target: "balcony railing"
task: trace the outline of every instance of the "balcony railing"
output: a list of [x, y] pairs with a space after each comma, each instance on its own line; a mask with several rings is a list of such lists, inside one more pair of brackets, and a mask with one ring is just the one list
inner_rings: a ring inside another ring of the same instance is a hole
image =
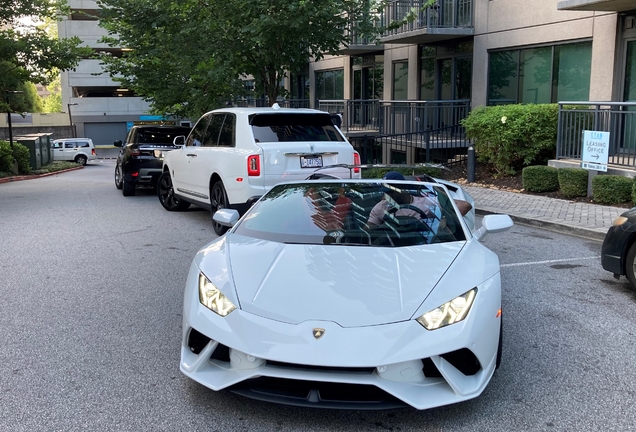
[[422, 29], [442, 29], [465, 28], [473, 28], [473, 6], [474, 0], [437, 0], [433, 6], [421, 10], [422, 6], [428, 2], [425, 0], [395, 0], [388, 3], [385, 7], [382, 17], [382, 22], [383, 26], [387, 26], [393, 22], [399, 22], [410, 15], [415, 14], [414, 19], [409, 21], [396, 29], [385, 31], [384, 36], [390, 36]]
[[608, 164], [636, 168], [636, 102], [559, 102], [559, 110], [557, 140], [557, 159], [581, 159], [582, 153], [582, 134], [584, 130], [610, 132], [609, 155]]
[[[268, 107], [270, 106], [269, 102], [267, 98], [245, 98], [243, 99], [239, 99], [232, 102], [232, 106], [239, 107]], [[309, 108], [310, 104], [308, 99], [292, 99], [278, 98], [276, 103], [283, 108]]]
[[470, 100], [401, 101], [363, 100], [319, 100], [318, 109], [332, 113], [342, 114], [343, 118], [342, 130], [346, 133], [365, 131], [374, 132], [378, 134], [398, 134], [428, 131], [456, 125], [467, 116], [470, 110]]
[[354, 148], [360, 153], [362, 164], [409, 164], [432, 163], [448, 166], [465, 161], [467, 157], [467, 149], [472, 144], [472, 140], [466, 138], [460, 125], [454, 125], [422, 132], [415, 132], [398, 134], [371, 136], [364, 136], [360, 139], [351, 140]]

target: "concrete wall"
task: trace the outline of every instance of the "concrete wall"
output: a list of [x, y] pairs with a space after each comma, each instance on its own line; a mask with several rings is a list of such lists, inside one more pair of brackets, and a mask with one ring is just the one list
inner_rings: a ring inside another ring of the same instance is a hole
[[[20, 136], [41, 133], [51, 133], [51, 140], [63, 138], [69, 138], [73, 136], [72, 129], [68, 126], [40, 126], [38, 127], [31, 126], [27, 127], [12, 127], [13, 138]], [[9, 132], [8, 127], [0, 127], [0, 140], [9, 141]]]

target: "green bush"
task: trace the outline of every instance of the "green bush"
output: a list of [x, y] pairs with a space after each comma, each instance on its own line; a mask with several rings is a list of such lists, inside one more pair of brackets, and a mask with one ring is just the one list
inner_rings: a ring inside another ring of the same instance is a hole
[[560, 192], [566, 197], [570, 198], [587, 196], [588, 170], [580, 168], [558, 168], [558, 180]]
[[0, 141], [0, 172], [5, 173], [5, 176], [13, 173], [13, 161], [16, 160], [18, 165], [18, 170], [19, 174], [28, 174], [31, 172], [30, 159], [30, 152], [28, 148], [22, 144], [14, 141], [13, 144], [13, 151], [12, 153], [10, 143], [6, 141]]
[[534, 164], [546, 164], [548, 159], [554, 158], [556, 147], [558, 112], [558, 104], [527, 104], [523, 105], [507, 105], [483, 107], [476, 107], [462, 123], [468, 137], [475, 139], [475, 149], [478, 159], [491, 165], [498, 177], [515, 174], [521, 168]]
[[19, 174], [28, 174], [31, 172], [30, 157], [30, 152], [27, 147], [20, 143], [14, 142], [13, 145], [13, 156], [17, 162]]
[[376, 168], [362, 169], [362, 178], [375, 178], [373, 179], [382, 178], [388, 171], [397, 171], [401, 173], [406, 176], [417, 174], [425, 174], [429, 175], [433, 177], [440, 177], [441, 173], [441, 168], [427, 167], [421, 167], [419, 168]]
[[597, 175], [592, 180], [592, 185], [593, 201], [604, 204], [616, 204], [630, 201], [632, 197], [633, 181], [631, 178], [615, 175]]
[[530, 192], [551, 192], [559, 189], [558, 172], [556, 168], [548, 166], [529, 166], [522, 169], [522, 184], [524, 189]]
[[0, 172], [5, 172], [10, 173], [13, 168], [13, 156], [11, 150], [10, 143], [6, 141], [0, 141]]

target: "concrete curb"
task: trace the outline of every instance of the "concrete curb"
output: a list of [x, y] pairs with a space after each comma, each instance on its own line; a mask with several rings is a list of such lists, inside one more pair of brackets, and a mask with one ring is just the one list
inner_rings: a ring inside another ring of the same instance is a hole
[[[512, 220], [516, 223], [564, 234], [571, 235], [602, 242], [604, 240], [607, 230], [606, 228], [602, 229], [605, 231], [597, 231], [596, 229], [573, 226], [551, 221], [546, 221], [513, 215], [509, 214]], [[476, 208], [475, 210], [476, 214], [482, 216], [496, 214], [507, 214], [504, 212], [499, 212]]]
[[71, 168], [42, 174], [27, 175], [7, 177], [5, 178], [0, 178], [0, 184], [18, 181], [34, 179], [50, 176], [72, 171], [73, 171], [85, 168], [82, 166]]

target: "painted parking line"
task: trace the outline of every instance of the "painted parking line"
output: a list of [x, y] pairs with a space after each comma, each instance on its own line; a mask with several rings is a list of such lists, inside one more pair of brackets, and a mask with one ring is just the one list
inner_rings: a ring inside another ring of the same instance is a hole
[[528, 262], [517, 263], [501, 264], [500, 267], [513, 267], [522, 266], [537, 265], [557, 263], [573, 261], [588, 260], [598, 260], [602, 257], [598, 256], [594, 256], [590, 257], [584, 257], [576, 258], [560, 259], [548, 260]]

